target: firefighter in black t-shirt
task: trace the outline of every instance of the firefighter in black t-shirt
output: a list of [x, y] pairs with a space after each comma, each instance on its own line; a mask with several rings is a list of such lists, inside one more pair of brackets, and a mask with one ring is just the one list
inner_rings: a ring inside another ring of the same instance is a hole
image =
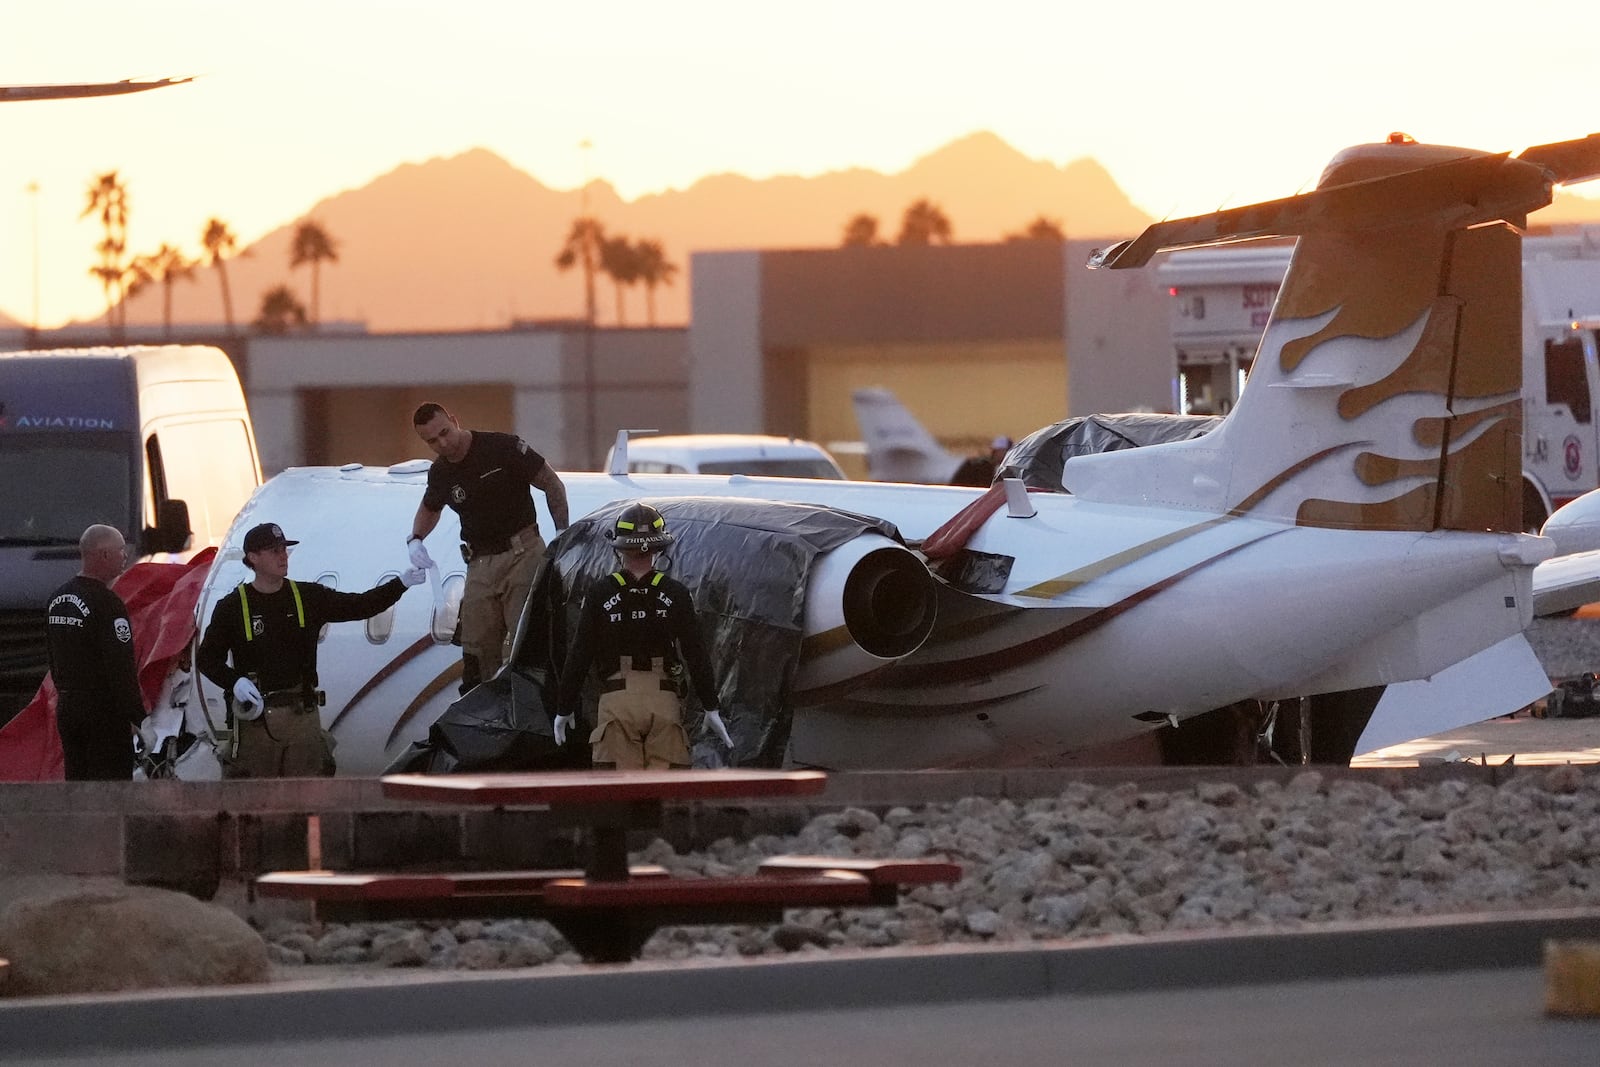
[[690, 760], [675, 678], [681, 664], [705, 710], [706, 723], [731, 749], [732, 743], [719, 713], [717, 687], [688, 588], [654, 569], [655, 554], [674, 540], [657, 508], [641, 503], [626, 507], [608, 533], [620, 558], [622, 568], [593, 582], [584, 598], [579, 621], [561, 677], [555, 730], [557, 743], [562, 745], [581, 705], [584, 683], [592, 667], [601, 682], [597, 725], [589, 738], [595, 767], [625, 769], [661, 769], [689, 766]]
[[336, 771], [331, 742], [321, 725], [317, 689], [317, 639], [324, 623], [369, 619], [397, 602], [406, 588], [425, 581], [424, 570], [414, 567], [363, 593], [341, 593], [318, 583], [300, 583], [287, 579], [288, 547], [299, 542], [286, 539], [279, 525], [265, 522], [248, 530], [243, 541], [244, 560], [255, 576], [218, 600], [196, 656], [199, 670], [228, 694], [232, 723], [230, 751], [223, 758], [223, 774], [229, 778], [330, 776]]
[[412, 423], [419, 436], [436, 454], [407, 544], [412, 564], [423, 569], [435, 565], [422, 541], [436, 526], [444, 507], [452, 507], [460, 516], [462, 547], [469, 566], [459, 615], [463, 659], [462, 692], [495, 675], [506, 657], [505, 642], [514, 632], [545, 551], [529, 486], [542, 490], [558, 533], [569, 525], [565, 487], [546, 461], [515, 435], [462, 429], [454, 416], [436, 403], [424, 403], [415, 410]]
[[66, 780], [130, 780], [135, 764], [133, 733], [146, 715], [138, 681], [131, 623], [124, 601], [107, 585], [125, 570], [126, 552], [124, 536], [113, 527], [98, 524], [87, 527], [80, 539], [81, 572], [54, 592], [48, 603], [46, 623], [47, 653], [57, 694], [56, 723], [62, 745]]

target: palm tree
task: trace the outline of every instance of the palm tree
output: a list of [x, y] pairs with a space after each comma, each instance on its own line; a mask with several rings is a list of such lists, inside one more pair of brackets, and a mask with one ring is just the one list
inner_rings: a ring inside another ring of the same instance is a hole
[[306, 219], [299, 223], [293, 235], [291, 250], [291, 270], [305, 263], [311, 264], [311, 301], [309, 322], [314, 329], [319, 322], [320, 263], [324, 261], [338, 262], [337, 244], [324, 228], [314, 220]]
[[96, 246], [100, 261], [90, 269], [91, 275], [100, 279], [105, 293], [108, 327], [114, 341], [121, 338], [125, 321], [123, 302], [128, 275], [123, 259], [126, 252], [129, 199], [127, 189], [114, 169], [98, 176], [89, 185], [87, 204], [79, 218], [98, 214], [105, 233], [104, 237]]
[[637, 260], [638, 278], [646, 286], [648, 323], [655, 326], [656, 316], [654, 292], [657, 285], [671, 285], [673, 276], [679, 271], [678, 266], [667, 259], [661, 241], [654, 239], [646, 239], [638, 242], [634, 248]]
[[171, 323], [172, 285], [179, 280], [194, 281], [194, 272], [197, 262], [188, 259], [181, 250], [163, 242], [154, 254], [135, 256], [130, 266], [131, 282], [128, 287], [128, 296], [131, 297], [150, 284], [159, 282], [163, 287], [163, 316], [164, 338], [171, 340]]
[[859, 213], [848, 221], [843, 232], [842, 247], [867, 247], [877, 245], [882, 243], [879, 237], [879, 223], [877, 217], [864, 213]]
[[1022, 231], [1005, 235], [1005, 241], [1040, 240], [1063, 242], [1067, 239], [1061, 221], [1048, 218], [1040, 214]]
[[234, 332], [234, 325], [231, 298], [225, 264], [225, 259], [233, 254], [237, 247], [237, 238], [225, 222], [214, 217], [207, 222], [202, 238], [202, 243], [209, 265], [216, 269], [219, 281], [227, 330], [230, 335]]
[[260, 311], [254, 324], [258, 331], [265, 334], [282, 335], [307, 324], [307, 311], [287, 285], [280, 285], [263, 294]]
[[952, 236], [952, 229], [949, 220], [940, 207], [924, 197], [914, 202], [905, 210], [897, 243], [901, 245], [928, 245], [934, 243], [950, 244]]
[[595, 321], [596, 312], [594, 286], [594, 276], [605, 240], [604, 230], [598, 220], [587, 216], [582, 216], [573, 220], [572, 226], [561, 250], [555, 260], [555, 265], [563, 271], [581, 263], [584, 273], [586, 322], [592, 326]]
[[640, 277], [637, 252], [631, 241], [625, 235], [606, 239], [600, 248], [600, 265], [602, 270], [612, 278], [616, 289], [617, 313], [617, 325], [625, 325], [624, 306], [625, 289], [636, 284]]

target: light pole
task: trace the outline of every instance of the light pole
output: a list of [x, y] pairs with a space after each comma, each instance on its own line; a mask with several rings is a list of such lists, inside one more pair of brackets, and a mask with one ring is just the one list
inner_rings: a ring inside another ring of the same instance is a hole
[[598, 470], [596, 395], [595, 315], [593, 246], [594, 226], [589, 214], [589, 153], [593, 147], [591, 141], [586, 138], [579, 143], [582, 165], [583, 182], [580, 195], [582, 233], [581, 238], [585, 288], [584, 356], [585, 432], [584, 453], [589, 470]]
[[38, 181], [30, 181], [25, 189], [31, 196], [32, 254], [32, 268], [33, 274], [31, 328], [35, 338], [40, 330], [40, 245], [38, 195], [40, 190]]

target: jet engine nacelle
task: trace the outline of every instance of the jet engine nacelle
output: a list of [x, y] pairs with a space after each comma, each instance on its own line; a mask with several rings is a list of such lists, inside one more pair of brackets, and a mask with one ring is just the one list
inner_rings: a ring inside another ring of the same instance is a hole
[[896, 541], [879, 534], [863, 534], [816, 559], [808, 579], [804, 616], [805, 636], [793, 690], [796, 705], [836, 698], [877, 670], [915, 652], [932, 632], [936, 618], [936, 581], [921, 559]]
[[1556, 510], [1545, 523], [1540, 533], [1556, 542], [1556, 557], [1600, 549], [1600, 489], [1582, 495]]

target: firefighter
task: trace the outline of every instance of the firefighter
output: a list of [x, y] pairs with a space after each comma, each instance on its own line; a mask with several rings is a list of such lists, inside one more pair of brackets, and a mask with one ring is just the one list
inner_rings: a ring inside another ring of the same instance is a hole
[[299, 542], [286, 539], [277, 523], [263, 523], [248, 530], [243, 541], [244, 560], [255, 576], [217, 601], [196, 658], [201, 673], [225, 690], [232, 723], [230, 750], [223, 758], [224, 777], [239, 778], [331, 776], [336, 769], [331, 739], [321, 727], [317, 684], [318, 633], [326, 623], [367, 619], [397, 603], [406, 588], [425, 581], [425, 571], [415, 566], [363, 593], [341, 593], [318, 583], [301, 583], [288, 579], [289, 548]]
[[705, 722], [729, 748], [733, 745], [717, 708], [719, 694], [688, 588], [655, 569], [656, 555], [675, 540], [657, 509], [639, 502], [624, 509], [606, 533], [618, 555], [620, 568], [596, 580], [585, 593], [578, 624], [561, 677], [555, 732], [557, 744], [563, 744], [581, 704], [584, 682], [592, 668], [601, 683], [597, 724], [590, 737], [594, 765], [599, 768], [656, 769], [689, 767], [690, 755], [676, 680], [683, 669], [705, 710]]

